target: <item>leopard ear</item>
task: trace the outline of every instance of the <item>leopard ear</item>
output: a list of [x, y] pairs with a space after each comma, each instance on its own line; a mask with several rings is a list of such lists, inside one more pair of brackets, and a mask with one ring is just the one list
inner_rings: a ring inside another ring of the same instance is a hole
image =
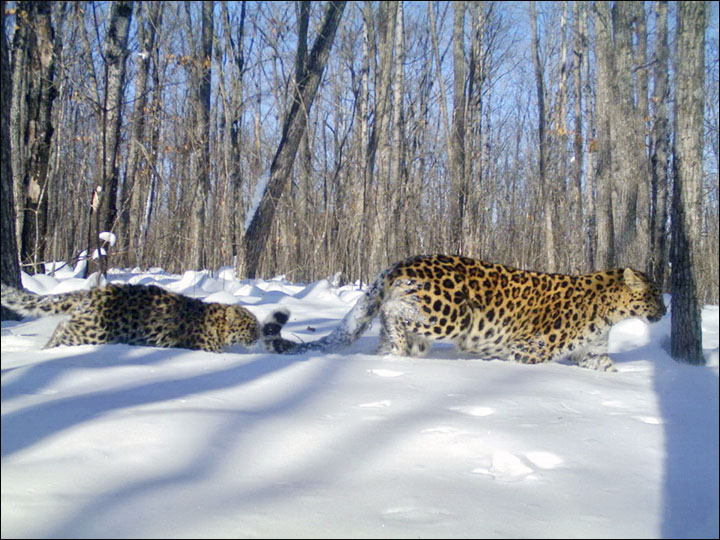
[[637, 272], [630, 268], [625, 268], [623, 272], [623, 281], [628, 287], [631, 291], [636, 292], [640, 292], [644, 291], [648, 289], [648, 284], [646, 279], [641, 273]]

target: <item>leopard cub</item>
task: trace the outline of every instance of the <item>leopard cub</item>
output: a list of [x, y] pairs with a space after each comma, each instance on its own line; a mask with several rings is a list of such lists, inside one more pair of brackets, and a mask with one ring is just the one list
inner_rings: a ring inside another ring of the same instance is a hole
[[[63, 314], [70, 314], [69, 319], [60, 322], [45, 348], [67, 345], [122, 343], [126, 344], [181, 348], [219, 352], [225, 347], [237, 344], [248, 346], [257, 342], [262, 334], [257, 318], [248, 310], [240, 306], [206, 302], [168, 291], [160, 287], [129, 284], [110, 284], [92, 289], [47, 295], [37, 295], [2, 284], [1, 291], [2, 304], [20, 314], [37, 316]], [[272, 313], [270, 320], [275, 321], [280, 314]]]

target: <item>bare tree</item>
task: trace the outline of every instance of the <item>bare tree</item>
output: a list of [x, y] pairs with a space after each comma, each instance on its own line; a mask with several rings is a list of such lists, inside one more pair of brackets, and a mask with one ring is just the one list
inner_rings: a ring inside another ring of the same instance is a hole
[[615, 265], [615, 241], [612, 196], [613, 177], [612, 172], [612, 146], [610, 113], [613, 101], [612, 88], [615, 70], [614, 65], [612, 37], [612, 23], [608, 2], [602, 1], [594, 3], [595, 17], [597, 72], [596, 125], [597, 136], [596, 179], [597, 186], [596, 217], [597, 244], [596, 248], [597, 262], [601, 268], [608, 268]]
[[[139, 174], [141, 167], [146, 170], [153, 166], [148, 159], [148, 152], [146, 146], [146, 130], [151, 114], [149, 94], [150, 71], [153, 61], [156, 37], [161, 18], [162, 2], [146, 1], [137, 3], [136, 20], [140, 49], [136, 58], [136, 79], [132, 118], [130, 122], [131, 128], [124, 179], [121, 185], [122, 191], [119, 195], [120, 205], [120, 217], [118, 231], [118, 241], [121, 252], [132, 251], [136, 254], [132, 258], [129, 253], [123, 253], [123, 259], [129, 263], [139, 264], [137, 239], [140, 211], [139, 201], [143, 199], [144, 187]], [[133, 211], [133, 223], [129, 220]]]
[[532, 50], [538, 106], [538, 171], [543, 210], [543, 216], [545, 249], [547, 257], [547, 264], [546, 271], [553, 272], [557, 267], [555, 252], [553, 216], [553, 192], [552, 185], [546, 177], [546, 161], [547, 151], [545, 94], [544, 75], [539, 52], [537, 21], [535, 2], [530, 1], [530, 16], [532, 36]]
[[[188, 243], [191, 264], [194, 268], [201, 269], [205, 268], [207, 257], [205, 250], [205, 242], [207, 206], [210, 189], [210, 117], [213, 33], [213, 0], [204, 0], [202, 4], [201, 25], [201, 41], [194, 60], [192, 70], [195, 89], [194, 107], [195, 111], [195, 128], [192, 144], [194, 163], [194, 170], [191, 203], [191, 216]], [[188, 22], [188, 35], [192, 35], [192, 30]], [[188, 20], [190, 19], [188, 8]]]
[[400, 217], [406, 210], [404, 204], [407, 199], [405, 192], [406, 183], [401, 176], [404, 169], [405, 137], [403, 96], [405, 83], [404, 76], [405, 47], [404, 36], [404, 5], [400, 0], [395, 11], [395, 17], [392, 23], [394, 27], [394, 46], [392, 86], [392, 125], [390, 137], [386, 140], [389, 144], [388, 161], [388, 193], [390, 197], [390, 215], [387, 220], [390, 226], [388, 258], [392, 258], [392, 253], [403, 252], [401, 247], [404, 243], [404, 233], [401, 228]]
[[270, 176], [262, 197], [247, 229], [244, 242], [247, 274], [251, 278], [256, 276], [262, 254], [268, 239], [277, 204], [288, 180], [301, 138], [307, 126], [307, 114], [315, 97], [346, 2], [342, 1], [327, 3], [326, 11], [320, 31], [311, 50], [306, 71], [302, 79], [297, 81], [293, 93], [293, 100], [284, 120], [281, 140], [270, 168]]
[[245, 37], [246, 1], [240, 3], [240, 16], [235, 29], [231, 24], [227, 3], [223, 1], [221, 5], [226, 47], [226, 53], [230, 61], [227, 89], [221, 73], [219, 87], [225, 89], [222, 93], [224, 100], [224, 111], [223, 123], [225, 130], [223, 141], [224, 154], [223, 161], [227, 169], [227, 182], [228, 202], [225, 206], [228, 216], [223, 220], [228, 228], [228, 238], [238, 274], [242, 276], [244, 260], [242, 253], [242, 226], [244, 215], [241, 191], [245, 182], [242, 159], [244, 154], [242, 129], [245, 106], [243, 102], [245, 98], [245, 91], [243, 78], [246, 71], [246, 52], [244, 43]]
[[[618, 264], [645, 268], [649, 241], [647, 236], [648, 206], [646, 180], [649, 176], [645, 146], [644, 115], [635, 103], [636, 97], [643, 89], [636, 87], [634, 80], [634, 48], [632, 34], [635, 7], [633, 2], [616, 2], [612, 9], [613, 49], [614, 65], [612, 91], [613, 106], [610, 110], [610, 129], [613, 152], [612, 162], [615, 245]], [[644, 43], [644, 36], [639, 41]]]
[[478, 237], [484, 218], [473, 209], [485, 207], [484, 179], [485, 133], [483, 128], [488, 76], [487, 78], [488, 53], [486, 43], [488, 34], [486, 9], [492, 10], [493, 5], [482, 2], [474, 2], [470, 5], [471, 21], [471, 41], [467, 79], [467, 108], [466, 133], [465, 171], [468, 187], [468, 232], [467, 253], [477, 253]]
[[[101, 112], [102, 137], [100, 150], [101, 162], [101, 177], [98, 183], [102, 190], [96, 192], [97, 210], [94, 204], [95, 221], [89, 229], [88, 247], [91, 256], [95, 245], [99, 247], [97, 235], [102, 231], [113, 231], [117, 217], [117, 199], [119, 184], [118, 159], [121, 136], [123, 97], [125, 82], [125, 67], [127, 55], [127, 43], [134, 2], [117, 0], [111, 3], [108, 18], [108, 26], [104, 48], [105, 90]], [[104, 272], [107, 268], [107, 257], [100, 257], [100, 265]]]
[[375, 57], [375, 35], [371, 0], [365, 0], [362, 9], [362, 55], [358, 104], [360, 157], [362, 174], [360, 223], [358, 230], [360, 240], [355, 263], [359, 277], [367, 279], [367, 263], [366, 254], [370, 252], [372, 245], [373, 221], [373, 174], [376, 138], [374, 124], [371, 124], [370, 102], [371, 70]]
[[114, 227], [117, 216], [117, 198], [119, 181], [118, 164], [118, 154], [121, 136], [121, 132], [126, 65], [128, 36], [133, 7], [133, 1], [114, 1], [111, 6], [109, 17], [109, 26], [105, 46], [106, 90], [105, 97], [104, 112], [103, 177], [105, 184], [103, 203], [103, 226], [106, 230], [110, 230]]
[[11, 113], [12, 157], [15, 188], [14, 197], [21, 210], [17, 213], [17, 232], [19, 236], [20, 256], [23, 262], [32, 266], [27, 271], [34, 272], [40, 269], [36, 265], [43, 257], [45, 249], [45, 234], [47, 226], [47, 184], [51, 142], [54, 130], [52, 119], [53, 102], [56, 96], [55, 79], [55, 36], [51, 21], [52, 3], [47, 1], [35, 2], [18, 2], [19, 25], [14, 38], [14, 52]]
[[557, 263], [556, 270], [577, 267], [577, 255], [582, 252], [581, 245], [583, 238], [579, 234], [578, 225], [582, 223], [582, 209], [580, 191], [580, 186], [570, 178], [573, 174], [568, 146], [569, 134], [573, 132], [568, 115], [568, 106], [570, 98], [570, 90], [568, 82], [569, 73], [567, 24], [568, 14], [568, 2], [564, 0], [561, 7], [560, 18], [560, 54], [558, 60], [558, 85], [554, 116], [553, 142], [555, 162], [552, 168], [556, 194], [554, 201], [565, 200], [569, 211], [569, 220], [563, 220], [557, 213], [557, 203], [551, 205], [556, 233], [562, 233], [566, 239], [565, 246], [558, 249], [557, 257], [561, 260]]
[[450, 248], [452, 252], [462, 255], [465, 251], [464, 241], [466, 204], [468, 191], [467, 180], [465, 173], [465, 145], [466, 97], [465, 93], [467, 72], [467, 65], [465, 55], [464, 37], [465, 15], [466, 7], [464, 1], [456, 0], [453, 4], [453, 32], [452, 36], [453, 58], [453, 101], [452, 122], [448, 144], [450, 167], [450, 203], [451, 207], [450, 220]]
[[597, 267], [597, 211], [596, 207], [597, 183], [595, 160], [595, 154], [593, 150], [593, 144], [598, 145], [595, 138], [596, 124], [593, 105], [593, 84], [590, 71], [588, 24], [588, 7], [586, 3], [580, 3], [579, 10], [579, 32], [583, 38], [582, 48], [584, 54], [581, 77], [583, 81], [582, 87], [583, 107], [583, 113], [586, 120], [584, 156], [585, 168], [584, 176], [585, 180], [585, 193], [584, 197], [585, 205], [585, 221], [587, 225], [586, 245], [585, 250], [587, 254], [586, 269], [590, 271]]
[[649, 111], [648, 90], [649, 68], [647, 53], [647, 44], [648, 38], [644, 2], [637, 1], [632, 3], [633, 9], [634, 39], [637, 44], [634, 50], [635, 56], [633, 70], [635, 77], [635, 113], [634, 117], [635, 159], [637, 163], [637, 175], [636, 236], [632, 261], [646, 272], [652, 268], [652, 253], [647, 249], [650, 245], [651, 177], [651, 168], [649, 146], [646, 142], [648, 138], [650, 116]]
[[651, 134], [651, 205], [650, 228], [650, 272], [655, 282], [661, 285], [665, 283], [667, 262], [667, 228], [668, 170], [670, 137], [668, 115], [668, 60], [669, 56], [667, 15], [668, 5], [667, 0], [658, 0], [655, 7], [657, 32], [654, 71], [654, 110]]
[[392, 187], [390, 184], [391, 164], [393, 100], [392, 102], [395, 34], [399, 2], [384, 1], [379, 3], [377, 14], [377, 28], [374, 34], [377, 40], [376, 46], [377, 58], [374, 71], [375, 75], [375, 90], [373, 108], [375, 118], [370, 136], [368, 157], [370, 161], [369, 170], [372, 180], [370, 188], [372, 204], [369, 215], [371, 222], [369, 233], [370, 251], [371, 255], [370, 266], [376, 268], [385, 265], [392, 256], [392, 249], [389, 241], [391, 236], [388, 221], [390, 211], [383, 202], [389, 200]]
[[703, 134], [705, 27], [706, 21], [705, 2], [680, 1], [678, 5], [677, 58], [683, 59], [676, 66], [676, 104], [675, 113], [676, 135], [673, 149], [675, 180], [673, 186], [672, 217], [672, 248], [671, 252], [672, 272], [671, 354], [677, 360], [693, 364], [705, 364], [702, 349], [701, 308], [697, 295], [699, 277], [698, 273], [700, 253], [702, 164]]
[[[21, 286], [20, 271], [16, 238], [15, 233], [15, 214], [12, 184], [12, 165], [10, 155], [10, 137], [9, 124], [11, 93], [12, 89], [11, 83], [8, 47], [5, 32], [5, 15], [6, 1], [2, 0], [0, 7], [1, 20], [0, 27], [0, 81], [4, 90], [1, 94], [0, 111], [2, 115], [0, 142], [2, 154], [1, 163], [1, 198], [0, 221], [1, 239], [3, 248], [0, 259], [0, 278], [3, 283], [17, 287]], [[0, 315], [1, 320], [19, 319], [18, 315], [3, 306]]]
[[[574, 124], [572, 132], [573, 146], [573, 160], [571, 178], [572, 205], [574, 209], [573, 222], [577, 225], [583, 224], [583, 213], [582, 190], [584, 165], [591, 168], [589, 163], [585, 163], [584, 157], [584, 134], [589, 133], [590, 117], [585, 117], [585, 129], [583, 129], [583, 105], [587, 97], [583, 95], [584, 78], [584, 65], [588, 62], [587, 53], [587, 36], [585, 30], [584, 19], [585, 9], [581, 12], [580, 2], [574, 2], [573, 11], [575, 42], [573, 46], [574, 108]], [[582, 261], [585, 252], [582, 248], [585, 243], [590, 244], [588, 237], [576, 236], [577, 243], [573, 247], [579, 257], [573, 261], [578, 271], [588, 271], [589, 261]]]

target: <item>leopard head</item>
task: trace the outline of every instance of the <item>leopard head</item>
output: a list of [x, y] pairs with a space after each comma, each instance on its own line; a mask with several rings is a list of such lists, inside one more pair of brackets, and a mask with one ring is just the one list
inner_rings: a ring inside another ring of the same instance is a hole
[[628, 268], [624, 268], [622, 275], [622, 280], [625, 287], [625, 292], [626, 296], [625, 301], [626, 306], [632, 316], [639, 317], [651, 322], [659, 321], [666, 313], [666, 307], [663, 300], [662, 292], [650, 279], [645, 273]]
[[256, 318], [248, 311], [240, 306], [227, 306], [225, 312], [225, 320], [227, 327], [227, 336], [226, 343], [233, 344], [239, 343], [245, 345], [250, 345], [256, 342], [260, 336], [260, 328]]

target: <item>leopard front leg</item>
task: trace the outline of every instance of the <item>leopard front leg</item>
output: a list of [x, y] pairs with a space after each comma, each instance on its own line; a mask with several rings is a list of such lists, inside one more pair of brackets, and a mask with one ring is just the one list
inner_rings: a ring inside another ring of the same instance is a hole
[[571, 359], [574, 363], [580, 367], [593, 370], [611, 372], [617, 372], [617, 370], [613, 363], [611, 358], [606, 354], [598, 354], [588, 353], [580, 357], [572, 356]]
[[568, 356], [571, 361], [580, 367], [599, 371], [616, 372], [617, 370], [608, 354], [608, 342], [609, 330], [598, 336], [584, 347]]
[[510, 348], [511, 351], [510, 356], [513, 361], [525, 364], [535, 364], [548, 362], [552, 359], [551, 352], [546, 341], [542, 339], [533, 338], [531, 339], [514, 341]]

